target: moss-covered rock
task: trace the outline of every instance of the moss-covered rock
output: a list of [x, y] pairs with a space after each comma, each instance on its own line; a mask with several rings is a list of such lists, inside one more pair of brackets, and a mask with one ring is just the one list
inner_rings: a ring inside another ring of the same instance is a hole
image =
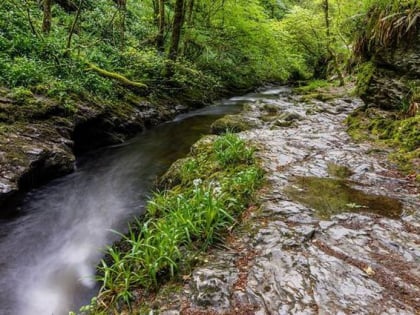
[[375, 70], [375, 66], [374, 66], [373, 62], [369, 61], [371, 62], [366, 62], [360, 65], [359, 65], [358, 69], [357, 78], [356, 93], [359, 95], [363, 95], [367, 92], [373, 75]]
[[372, 46], [378, 45], [378, 47], [370, 47], [371, 54], [362, 56], [365, 62], [360, 65], [358, 70], [357, 85], [357, 92], [365, 103], [371, 107], [377, 107], [387, 110], [406, 110], [412, 101], [413, 95], [416, 94], [417, 81], [420, 74], [420, 31], [417, 30], [415, 34], [411, 34], [410, 39], [394, 41], [389, 47], [382, 47], [376, 40]]
[[252, 120], [247, 119], [240, 115], [227, 115], [215, 121], [211, 126], [212, 134], [222, 134], [228, 131], [237, 133], [248, 130], [257, 126]]
[[340, 165], [333, 163], [328, 163], [327, 168], [328, 174], [333, 177], [338, 177], [336, 178], [344, 179], [350, 177], [353, 173], [348, 167], [341, 165]]
[[371, 140], [379, 146], [392, 149], [390, 156], [389, 154], [390, 159], [398, 165], [400, 169], [408, 173], [420, 173], [420, 114], [413, 117], [407, 117], [394, 113], [377, 109], [371, 108], [365, 111], [359, 110], [355, 112], [347, 118], [346, 122], [348, 127], [348, 131], [352, 138], [358, 141], [365, 140]]
[[32, 92], [23, 88], [16, 88], [12, 90], [5, 88], [0, 88], [0, 206], [18, 191], [29, 189], [44, 182], [72, 171], [75, 158], [75, 154], [102, 146], [121, 142], [148, 126], [154, 125], [173, 116], [177, 111], [173, 103], [169, 103], [159, 106], [130, 94], [121, 101], [111, 101], [95, 99], [82, 100], [82, 96], [68, 96], [61, 100], [49, 98]]
[[[0, 204], [3, 204], [10, 197], [20, 190], [31, 188], [46, 181], [56, 177], [73, 171], [75, 158], [71, 149], [72, 141], [62, 136], [52, 123], [44, 124], [31, 124], [17, 123], [12, 125], [0, 124]], [[0, 215], [6, 214], [1, 211]]]
[[302, 101], [306, 102], [310, 102], [314, 100], [323, 101], [323, 102], [331, 100], [335, 98], [335, 96], [326, 92], [312, 92], [314, 93], [310, 93], [302, 95]]
[[158, 188], [163, 189], [167, 189], [173, 187], [182, 183], [185, 179], [185, 174], [187, 170], [189, 170], [188, 175], [195, 176], [196, 172], [195, 173], [196, 160], [190, 156], [186, 158], [182, 158], [175, 161], [160, 179], [159, 178]]

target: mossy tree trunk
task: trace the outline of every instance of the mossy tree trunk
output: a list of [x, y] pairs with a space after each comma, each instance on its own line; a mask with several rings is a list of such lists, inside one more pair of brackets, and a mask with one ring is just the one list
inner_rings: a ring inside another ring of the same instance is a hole
[[330, 25], [329, 8], [329, 0], [324, 0], [323, 2], [323, 6], [325, 21], [326, 30], [327, 46], [327, 50], [329, 55], [329, 59], [332, 61], [334, 69], [337, 75], [340, 82], [340, 86], [342, 86], [345, 84], [343, 75], [340, 69], [336, 54], [334, 52], [331, 46], [332, 39], [331, 38], [331, 29]]
[[71, 47], [72, 37], [76, 29], [76, 26], [80, 17], [83, 3], [83, 0], [80, 0], [79, 3], [78, 10], [77, 8], [76, 14], [70, 29], [67, 41], [66, 50], [66, 55], [69, 55]]
[[195, 5], [195, 1], [194, 0], [190, 0], [188, 4], [188, 11], [187, 16], [188, 16], [186, 20], [187, 20], [188, 27], [193, 25], [193, 14]]
[[120, 14], [119, 28], [120, 36], [120, 43], [121, 49], [124, 49], [125, 45], [125, 34], [126, 22], [127, 4], [127, 0], [115, 0], [113, 1], [117, 4], [118, 10]]
[[174, 74], [173, 63], [177, 60], [179, 51], [179, 46], [181, 38], [181, 33], [184, 21], [184, 0], [176, 0], [174, 16], [172, 30], [171, 42], [169, 50], [168, 57], [169, 61], [166, 68], [166, 76], [170, 77]]
[[158, 34], [156, 40], [156, 45], [158, 50], [160, 51], [164, 51], [164, 43], [165, 23], [165, 0], [159, 0], [158, 3]]
[[181, 37], [181, 32], [184, 20], [184, 0], [176, 0], [175, 7], [172, 35], [171, 39], [171, 43], [168, 56], [171, 61], [176, 61], [177, 57], [178, 57], [179, 45]]
[[43, 13], [42, 32], [46, 34], [48, 34], [49, 33], [51, 29], [52, 13], [52, 0], [44, 0], [43, 3]]
[[120, 84], [129, 88], [131, 88], [137, 91], [143, 91], [147, 89], [147, 85], [141, 82], [135, 81], [133, 81], [122, 75], [118, 73], [105, 70], [91, 63], [87, 62], [86, 62], [88, 66], [87, 71], [93, 71], [100, 75], [100, 76], [117, 81]]

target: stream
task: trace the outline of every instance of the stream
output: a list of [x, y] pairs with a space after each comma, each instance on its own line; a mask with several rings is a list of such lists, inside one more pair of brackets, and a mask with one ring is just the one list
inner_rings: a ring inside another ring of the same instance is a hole
[[212, 122], [223, 115], [239, 112], [246, 101], [266, 97], [271, 91], [265, 91], [259, 94], [251, 94], [222, 101], [214, 105], [178, 116], [174, 120], [142, 133], [130, 141], [121, 145], [105, 148], [88, 154], [77, 161], [77, 171], [28, 193], [19, 207], [18, 216], [0, 222], [0, 315], [67, 314], [69, 310], [76, 310], [97, 294], [98, 286], [94, 279], [95, 267], [103, 255], [105, 247], [115, 241], [118, 237], [112, 230], [124, 231], [133, 216], [141, 214], [156, 178], [164, 172], [172, 162], [188, 153], [190, 147], [200, 136], [209, 132], [209, 127]]

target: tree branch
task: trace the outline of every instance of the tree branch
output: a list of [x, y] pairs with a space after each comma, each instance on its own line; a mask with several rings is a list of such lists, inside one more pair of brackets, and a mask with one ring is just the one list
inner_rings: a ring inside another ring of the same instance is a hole
[[108, 78], [115, 80], [122, 85], [131, 88], [145, 89], [149, 87], [145, 84], [140, 82], [134, 81], [131, 80], [120, 74], [113, 72], [108, 71], [101, 68], [91, 63], [87, 63], [88, 67], [86, 70], [89, 71], [93, 71], [97, 73], [103, 77]]

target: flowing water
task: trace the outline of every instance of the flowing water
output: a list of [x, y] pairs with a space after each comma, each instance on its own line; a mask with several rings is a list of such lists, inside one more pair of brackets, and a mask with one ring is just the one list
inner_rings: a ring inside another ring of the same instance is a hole
[[103, 254], [104, 247], [112, 243], [117, 237], [111, 230], [123, 231], [133, 216], [142, 212], [146, 201], [155, 180], [173, 161], [187, 153], [191, 145], [203, 134], [208, 133], [211, 122], [225, 114], [238, 112], [246, 101], [254, 101], [259, 98], [269, 98], [270, 91], [265, 91], [260, 94], [252, 94], [227, 100], [206, 108], [179, 116], [173, 121], [144, 132], [134, 139], [122, 145], [107, 148], [91, 153], [79, 160], [77, 170], [72, 174], [51, 182], [47, 185], [28, 193], [20, 206], [19, 215], [14, 218], [0, 221], [0, 315], [60, 315], [89, 302], [90, 298], [96, 294], [98, 287], [93, 279], [96, 265]]

